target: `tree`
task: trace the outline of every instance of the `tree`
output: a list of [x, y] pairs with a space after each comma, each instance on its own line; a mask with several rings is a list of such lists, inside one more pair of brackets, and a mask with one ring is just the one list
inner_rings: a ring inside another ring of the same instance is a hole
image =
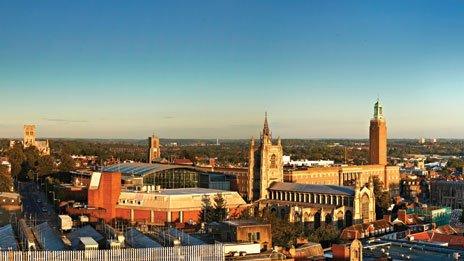
[[37, 174], [40, 178], [41, 177], [48, 175], [53, 171], [54, 163], [52, 157], [47, 155], [39, 158], [37, 165], [37, 170], [36, 168]]
[[60, 161], [59, 170], [63, 172], [68, 172], [74, 170], [75, 170], [75, 162], [74, 160], [69, 154], [65, 153], [61, 153], [60, 157]]
[[464, 167], [464, 160], [457, 158], [449, 158], [447, 164], [447, 166], [448, 168], [461, 169]]
[[214, 210], [215, 210], [208, 195], [204, 195], [202, 198], [202, 208], [200, 212], [200, 218], [201, 222], [209, 223], [214, 221], [214, 217], [215, 215]]
[[462, 210], [460, 220], [461, 223], [464, 223], [464, 210]]
[[308, 240], [312, 242], [316, 242], [320, 243], [324, 247], [328, 247], [332, 245], [340, 242], [340, 237], [339, 239], [340, 233], [339, 231], [335, 226], [331, 225], [325, 225], [318, 228], [314, 231], [308, 233]]
[[34, 147], [29, 147], [25, 149], [23, 149], [25, 157], [22, 163], [21, 168], [21, 176], [26, 176], [30, 179], [37, 170], [38, 161], [40, 157], [38, 150]]
[[214, 211], [214, 221], [223, 221], [227, 218], [228, 212], [226, 205], [226, 202], [224, 198], [221, 193], [218, 193], [214, 198], [214, 204], [215, 202]]
[[271, 225], [272, 239], [273, 244], [277, 246], [289, 247], [295, 244], [297, 239], [302, 233], [300, 225], [296, 223], [292, 223], [285, 220], [279, 218], [273, 213], [268, 211], [264, 211], [262, 215], [259, 219], [260, 221], [272, 224]]
[[11, 175], [8, 171], [8, 167], [4, 165], [0, 165], [0, 192], [10, 192], [12, 189], [13, 185], [13, 181]]
[[23, 150], [22, 145], [18, 144], [16, 144], [11, 148], [9, 149], [7, 154], [9, 162], [10, 162], [11, 166], [11, 174], [13, 177], [17, 177], [20, 175], [22, 168], [22, 164], [25, 159], [25, 156]]
[[214, 200], [214, 205], [212, 204], [210, 199], [209, 196], [205, 195], [203, 196], [202, 201], [202, 208], [200, 214], [200, 218], [202, 222], [210, 223], [211, 222], [218, 222], [223, 221], [227, 218], [228, 212], [226, 205], [226, 202], [222, 194], [219, 193], [215, 195]]
[[376, 200], [375, 205], [376, 203], [376, 218], [378, 219], [382, 219], [384, 215], [388, 213], [388, 208], [389, 208], [391, 204], [390, 195], [388, 191], [383, 191], [383, 184], [377, 176], [374, 176], [373, 181], [375, 198]]

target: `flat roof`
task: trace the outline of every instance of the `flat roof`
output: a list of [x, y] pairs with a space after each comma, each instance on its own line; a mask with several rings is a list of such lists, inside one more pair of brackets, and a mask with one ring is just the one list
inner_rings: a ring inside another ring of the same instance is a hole
[[142, 192], [143, 191], [131, 190], [124, 190], [124, 192], [132, 193], [151, 194], [164, 195], [168, 196], [183, 195], [195, 195], [216, 194], [223, 194], [232, 193], [233, 191], [220, 190], [216, 189], [200, 188], [196, 187], [194, 188], [184, 188], [166, 189], [162, 189], [158, 191]]
[[257, 220], [250, 219], [248, 220], [233, 220], [223, 221], [222, 223], [234, 226], [248, 226], [265, 225], [271, 225], [268, 223], [264, 223]]
[[80, 237], [79, 240], [86, 246], [98, 246], [98, 243], [91, 237]]

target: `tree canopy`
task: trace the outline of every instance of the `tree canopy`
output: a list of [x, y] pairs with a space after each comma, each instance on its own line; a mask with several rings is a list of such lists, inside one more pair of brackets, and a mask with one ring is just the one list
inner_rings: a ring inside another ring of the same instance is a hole
[[219, 194], [216, 194], [213, 200], [214, 200], [214, 204], [212, 204], [209, 196], [208, 195], [204, 195], [202, 199], [202, 208], [200, 212], [200, 218], [201, 222], [209, 223], [212, 222], [218, 222], [226, 220], [226, 219], [228, 215], [228, 210], [226, 206], [226, 202], [224, 198], [221, 193], [217, 193]]
[[390, 193], [387, 191], [383, 191], [383, 184], [377, 176], [374, 176], [373, 179], [374, 190], [376, 210], [376, 218], [378, 219], [382, 219], [384, 215], [388, 213], [388, 208], [389, 208], [391, 204], [391, 200]]
[[13, 186], [13, 181], [11, 175], [8, 171], [8, 167], [4, 165], [0, 165], [0, 192], [10, 192]]

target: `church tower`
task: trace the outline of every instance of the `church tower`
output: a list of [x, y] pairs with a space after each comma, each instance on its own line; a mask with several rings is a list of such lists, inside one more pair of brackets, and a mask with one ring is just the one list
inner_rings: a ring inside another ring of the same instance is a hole
[[267, 114], [266, 112], [263, 130], [261, 134], [259, 146], [255, 149], [254, 139], [251, 140], [249, 159], [249, 177], [248, 181], [249, 189], [249, 194], [248, 199], [252, 201], [262, 199], [268, 198], [268, 189], [272, 182], [283, 182], [283, 152], [280, 137], [277, 141], [277, 144], [273, 144], [272, 135], [268, 123]]
[[148, 163], [152, 163], [153, 162], [161, 157], [160, 145], [159, 138], [153, 134], [152, 136], [148, 138], [149, 151], [148, 152]]
[[26, 149], [26, 147], [35, 146], [36, 142], [36, 126], [34, 125], [24, 125], [23, 130], [24, 133], [23, 138], [23, 144]]
[[370, 151], [369, 149], [370, 157], [370, 163], [377, 165], [387, 165], [387, 130], [386, 121], [383, 114], [383, 107], [378, 99], [374, 107], [374, 116], [372, 120], [371, 118], [370, 125], [369, 135], [370, 145]]

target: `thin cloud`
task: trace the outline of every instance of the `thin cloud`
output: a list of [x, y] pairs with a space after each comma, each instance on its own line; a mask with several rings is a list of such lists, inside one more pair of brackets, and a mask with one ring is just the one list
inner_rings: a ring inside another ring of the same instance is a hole
[[43, 118], [43, 120], [51, 122], [55, 122], [68, 123], [85, 123], [89, 121], [85, 120], [71, 120], [56, 118]]

